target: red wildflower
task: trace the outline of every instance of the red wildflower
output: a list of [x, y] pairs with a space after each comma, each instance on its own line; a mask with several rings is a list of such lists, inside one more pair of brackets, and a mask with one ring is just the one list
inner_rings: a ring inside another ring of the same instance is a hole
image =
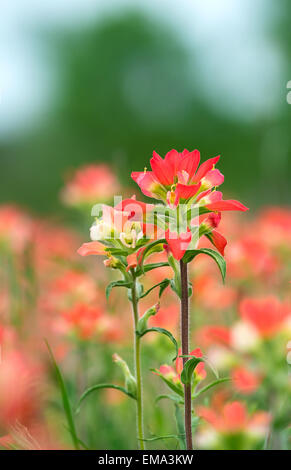
[[243, 320], [252, 324], [260, 334], [262, 337], [269, 337], [282, 328], [285, 322], [291, 313], [289, 306], [280, 302], [276, 297], [270, 296], [263, 298], [245, 298], [240, 304], [240, 313]]
[[97, 241], [93, 241], [95, 242], [90, 242], [82, 244], [82, 246], [76, 252], [82, 256], [95, 255], [102, 255], [107, 256], [104, 245]]
[[[218, 170], [214, 168], [220, 157], [218, 156], [205, 161], [199, 168], [200, 154], [197, 149], [191, 152], [185, 149], [182, 153], [172, 150], [166, 154], [163, 160], [155, 151], [151, 160], [152, 171], [133, 172], [132, 177], [145, 195], [156, 199], [160, 199], [172, 209], [176, 208], [181, 203], [186, 206], [186, 211], [178, 216], [184, 219], [185, 228], [182, 234], [178, 234], [169, 226], [166, 232], [166, 240], [174, 256], [178, 261], [182, 258], [192, 239], [191, 232], [188, 226], [188, 208], [198, 211], [202, 207], [206, 213], [215, 212], [215, 214], [198, 217], [198, 230], [195, 231], [197, 238], [206, 235], [223, 257], [226, 244], [226, 240], [216, 229], [221, 217], [217, 212], [233, 210], [238, 211], [245, 211], [249, 209], [236, 200], [222, 200], [222, 193], [216, 190], [217, 186], [223, 183], [224, 177]], [[192, 220], [190, 225], [197, 225]]]
[[175, 259], [180, 260], [184, 255], [191, 241], [192, 237], [192, 235], [190, 229], [188, 229], [187, 232], [183, 233], [177, 234], [177, 232], [172, 232], [169, 230], [166, 231], [165, 237], [171, 251]]
[[206, 234], [208, 238], [211, 242], [224, 257], [224, 250], [227, 244], [227, 241], [222, 234], [221, 234], [216, 230], [221, 220], [221, 212], [215, 213], [209, 213], [203, 214], [191, 220], [191, 226], [196, 227], [194, 226], [199, 226], [200, 234]]
[[246, 395], [251, 394], [256, 391], [261, 381], [258, 375], [247, 369], [243, 367], [237, 367], [232, 373], [232, 380], [235, 388], [241, 393]]
[[156, 152], [153, 152], [153, 157], [150, 162], [153, 171], [136, 172], [132, 172], [132, 179], [139, 185], [142, 192], [147, 196], [168, 201], [172, 204], [177, 205], [179, 200], [186, 202], [196, 196], [197, 201], [203, 199], [200, 205], [205, 206], [211, 211], [230, 210], [246, 210], [248, 209], [236, 200], [222, 201], [222, 194], [211, 190], [224, 182], [224, 176], [214, 167], [221, 156], [214, 157], [206, 161], [198, 168], [200, 160], [200, 154], [198, 150], [190, 152], [186, 149], [181, 154], [175, 150], [169, 151], [163, 160]]
[[245, 405], [241, 402], [235, 401], [236, 402], [229, 403], [223, 406], [222, 409], [218, 410], [201, 406], [197, 408], [197, 414], [208, 422], [218, 431], [227, 434], [233, 434], [250, 431], [254, 428], [259, 432], [259, 428], [258, 424], [260, 423], [260, 431], [263, 435], [267, 430], [270, 419], [270, 415], [268, 413], [260, 412], [255, 412], [252, 416], [248, 416]]
[[172, 150], [167, 153], [164, 160], [155, 152], [153, 152], [153, 157], [150, 162], [153, 171], [135, 172], [132, 173], [132, 177], [140, 187], [143, 193], [148, 196], [165, 200], [168, 192], [173, 184], [175, 187], [175, 192], [177, 197], [181, 199], [186, 200], [196, 195], [199, 190], [209, 189], [222, 183], [224, 178], [219, 171], [212, 169], [219, 159], [219, 156], [210, 159], [202, 164], [197, 171], [200, 159], [200, 154], [198, 150], [190, 152], [185, 149], [182, 153]]
[[229, 346], [230, 340], [230, 332], [228, 328], [223, 326], [204, 326], [198, 330], [197, 335], [197, 341], [204, 346], [203, 347], [207, 348], [213, 344], [220, 344]]
[[62, 199], [66, 204], [71, 206], [88, 205], [92, 205], [102, 200], [108, 201], [119, 191], [120, 186], [116, 177], [110, 168], [110, 167], [104, 164], [100, 164], [98, 165], [86, 165], [76, 170], [76, 171], [67, 183], [61, 194]]
[[11, 248], [17, 252], [19, 252], [24, 249], [27, 245], [27, 243], [31, 240], [33, 225], [32, 221], [28, 215], [20, 209], [14, 206], [8, 204], [0, 206], [0, 244], [4, 243], [4, 246]]
[[5, 354], [1, 363], [0, 374], [0, 406], [1, 426], [8, 426], [18, 421], [27, 424], [35, 419], [39, 411], [40, 399], [40, 389], [35, 386], [42, 380], [42, 370], [41, 366], [25, 354], [15, 349]]

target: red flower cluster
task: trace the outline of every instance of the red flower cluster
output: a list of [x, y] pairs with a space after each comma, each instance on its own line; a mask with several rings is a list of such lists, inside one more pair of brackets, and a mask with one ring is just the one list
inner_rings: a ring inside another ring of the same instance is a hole
[[238, 201], [232, 200], [223, 200], [221, 192], [215, 189], [224, 182], [224, 176], [214, 167], [220, 157], [215, 157], [206, 161], [199, 166], [200, 154], [198, 150], [190, 152], [186, 149], [181, 154], [175, 150], [169, 151], [163, 160], [155, 151], [150, 162], [153, 171], [132, 172], [132, 179], [139, 185], [141, 190], [146, 196], [162, 200], [169, 208], [173, 209], [183, 205], [197, 211], [200, 216], [194, 218], [184, 231], [173, 230], [170, 224], [166, 234], [166, 240], [174, 257], [179, 260], [183, 257], [193, 238], [193, 229], [198, 226], [198, 238], [205, 234], [223, 256], [227, 241], [216, 229], [220, 221], [222, 211], [247, 211], [246, 207]]

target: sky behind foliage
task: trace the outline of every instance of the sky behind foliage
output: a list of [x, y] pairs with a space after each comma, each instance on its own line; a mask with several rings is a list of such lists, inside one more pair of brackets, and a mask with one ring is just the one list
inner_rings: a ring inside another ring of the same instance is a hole
[[58, 206], [58, 194], [65, 172], [83, 163], [99, 160], [110, 161], [126, 180], [129, 170], [143, 167], [153, 149], [163, 154], [170, 148], [200, 148], [203, 159], [221, 153], [223, 170], [228, 174], [226, 191], [231, 195], [237, 187], [239, 194], [248, 204], [258, 206], [264, 203], [283, 203], [288, 201], [288, 176], [290, 172], [290, 126], [291, 108], [286, 101], [286, 85], [289, 79], [287, 50], [290, 40], [287, 19], [291, 9], [287, 1], [282, 1], [279, 10], [274, 1], [228, 1], [216, 2], [209, 0], [203, 2], [182, 0], [178, 5], [173, 1], [98, 1], [86, 0], [39, 2], [28, 0], [8, 3], [2, 8], [1, 48], [2, 60], [0, 123], [0, 170], [4, 177], [0, 192], [1, 200], [20, 201], [38, 210], [55, 210]]

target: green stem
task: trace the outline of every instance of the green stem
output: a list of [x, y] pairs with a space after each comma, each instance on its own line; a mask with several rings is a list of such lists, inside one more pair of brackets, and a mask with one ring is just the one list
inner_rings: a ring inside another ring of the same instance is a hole
[[144, 439], [143, 422], [143, 402], [142, 389], [141, 366], [141, 347], [140, 336], [136, 334], [137, 328], [137, 324], [139, 319], [138, 310], [138, 301], [136, 293], [136, 280], [134, 276], [134, 283], [132, 289], [132, 303], [134, 322], [134, 327], [135, 331], [134, 336], [134, 348], [135, 368], [135, 372], [137, 387], [137, 397], [136, 401], [137, 407], [137, 428], [139, 448], [141, 450], [145, 449]]

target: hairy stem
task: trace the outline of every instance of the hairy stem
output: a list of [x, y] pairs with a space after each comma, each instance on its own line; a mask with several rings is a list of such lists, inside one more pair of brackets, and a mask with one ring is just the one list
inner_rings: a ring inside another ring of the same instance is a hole
[[[188, 289], [188, 279], [187, 264], [180, 260], [181, 286], [181, 328], [182, 350], [182, 355], [189, 355], [189, 312]], [[191, 410], [191, 385], [184, 385], [184, 408], [185, 430], [187, 450], [193, 450], [192, 437]], [[189, 359], [187, 358], [183, 358], [183, 365]]]
[[141, 366], [141, 348], [140, 337], [136, 334], [138, 319], [139, 321], [138, 308], [138, 302], [136, 292], [136, 281], [134, 278], [134, 284], [132, 288], [132, 305], [134, 321], [134, 330], [135, 328], [134, 337], [134, 348], [135, 370], [135, 374], [137, 386], [137, 398], [136, 402], [137, 408], [137, 427], [138, 443], [140, 451], [145, 449], [144, 439], [143, 422], [143, 402], [142, 389]]

